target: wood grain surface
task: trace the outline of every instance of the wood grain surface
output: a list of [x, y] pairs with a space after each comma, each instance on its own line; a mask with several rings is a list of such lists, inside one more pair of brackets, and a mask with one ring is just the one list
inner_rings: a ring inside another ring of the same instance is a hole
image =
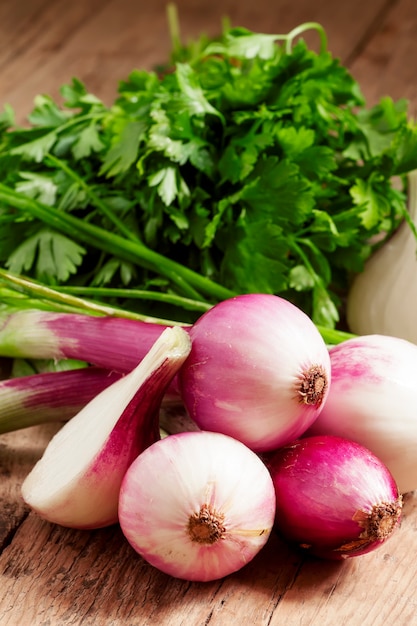
[[[20, 497], [20, 485], [59, 425], [47, 425], [0, 436], [0, 626], [206, 626], [252, 625], [257, 626], [375, 626], [417, 626], [417, 493], [406, 494], [402, 526], [385, 546], [371, 554], [340, 563], [324, 562], [298, 554], [274, 536], [255, 560], [233, 576], [211, 583], [190, 583], [169, 578], [144, 562], [129, 546], [117, 526], [97, 531], [75, 531], [48, 524], [26, 509]], [[24, 122], [37, 93], [46, 93], [58, 98], [59, 87], [76, 76], [108, 104], [115, 96], [118, 84], [133, 68], [150, 68], [167, 59], [170, 48], [164, 2], [160, 0], [0, 0], [0, 106], [8, 103], [15, 109], [18, 122]], [[285, 32], [305, 21], [319, 21], [327, 30], [330, 50], [348, 65], [371, 104], [384, 95], [409, 99], [411, 114], [417, 113], [417, 82], [415, 75], [417, 52], [417, 5], [414, 0], [315, 0], [239, 0], [177, 0], [183, 39], [219, 32], [222, 17], [229, 16], [231, 24], [265, 32]]]

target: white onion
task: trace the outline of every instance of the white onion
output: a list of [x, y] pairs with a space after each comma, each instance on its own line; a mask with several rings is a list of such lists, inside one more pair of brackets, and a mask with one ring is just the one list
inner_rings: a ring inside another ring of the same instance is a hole
[[221, 578], [241, 568], [253, 558], [266, 543], [273, 525], [275, 512], [275, 494], [271, 477], [265, 465], [254, 452], [233, 438], [217, 433], [197, 431], [171, 435], [151, 445], [130, 466], [122, 483], [119, 502], [119, 519], [122, 531], [133, 548], [149, 563], [171, 576], [194, 581], [207, 581]]
[[317, 417], [326, 397], [330, 381], [330, 361], [327, 348], [319, 332], [309, 317], [293, 304], [278, 296], [263, 294], [247, 294], [223, 301], [201, 316], [190, 330], [192, 349], [179, 374], [179, 384], [184, 403], [190, 416], [201, 429], [225, 433], [241, 441], [254, 450], [260, 452], [273, 449], [294, 439], [303, 433]]
[[358, 442], [368, 448], [388, 467], [402, 493], [417, 489], [417, 345], [403, 339], [381, 335], [368, 335], [350, 339], [330, 349], [332, 372], [332, 383], [324, 406], [317, 419], [308, 431], [308, 434], [332, 434]]

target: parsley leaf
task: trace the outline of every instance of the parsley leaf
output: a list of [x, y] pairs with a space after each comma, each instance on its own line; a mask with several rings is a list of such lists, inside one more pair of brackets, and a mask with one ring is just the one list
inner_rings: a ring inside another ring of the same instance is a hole
[[[219, 38], [202, 37], [184, 47], [178, 42], [167, 64], [155, 71], [134, 70], [119, 83], [117, 98], [108, 108], [77, 78], [61, 88], [63, 107], [47, 95], [37, 96], [27, 127], [15, 127], [13, 111], [7, 106], [0, 118], [0, 263], [13, 271], [52, 284], [73, 288], [123, 290], [123, 297], [112, 296], [111, 304], [136, 307], [125, 291], [154, 289], [179, 300], [185, 296], [208, 305], [236, 293], [261, 292], [281, 294], [305, 310], [317, 324], [335, 327], [343, 314], [343, 304], [352, 274], [360, 271], [382, 236], [389, 237], [406, 215], [407, 173], [417, 168], [417, 125], [409, 118], [406, 101], [387, 98], [368, 108], [359, 85], [340, 61], [327, 50], [325, 33], [319, 25], [305, 24], [286, 34], [258, 34], [244, 28], [226, 28]], [[318, 52], [309, 48], [301, 35], [307, 27], [317, 28], [321, 44]], [[179, 320], [190, 319], [188, 310], [177, 310]], [[155, 302], [149, 302], [145, 313], [155, 314]]]
[[41, 202], [45, 204], [52, 205], [55, 203], [57, 194], [57, 187], [53, 180], [48, 176], [27, 171], [21, 171], [20, 176], [23, 180], [16, 184], [16, 190], [32, 198], [36, 198]]
[[33, 267], [35, 277], [49, 284], [53, 284], [67, 281], [70, 275], [75, 273], [85, 253], [85, 249], [63, 235], [47, 229], [41, 229], [21, 243], [10, 255], [6, 264], [10, 271], [17, 274], [28, 273]]
[[258, 215], [264, 214], [277, 222], [292, 224], [301, 224], [314, 206], [314, 199], [307, 181], [302, 179], [297, 165], [286, 160], [279, 161], [275, 156], [260, 160], [252, 175], [251, 180], [247, 182], [239, 195], [240, 200], [244, 200], [248, 204], [250, 209]]
[[[122, 120], [113, 130], [113, 138], [111, 147], [107, 152], [99, 173], [112, 177], [128, 170], [130, 166], [137, 161], [139, 145], [147, 126], [141, 121]], [[98, 151], [102, 145], [98, 136], [95, 139]], [[77, 154], [73, 155], [77, 158]]]

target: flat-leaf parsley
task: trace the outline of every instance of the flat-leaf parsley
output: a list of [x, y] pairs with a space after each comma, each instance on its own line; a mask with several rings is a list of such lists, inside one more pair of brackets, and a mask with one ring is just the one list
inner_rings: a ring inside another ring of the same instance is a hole
[[[192, 322], [202, 308], [237, 293], [258, 292], [281, 294], [305, 310], [317, 324], [333, 329], [339, 322], [350, 277], [360, 270], [376, 244], [395, 230], [406, 213], [406, 174], [417, 166], [417, 128], [407, 115], [407, 102], [387, 99], [368, 109], [359, 86], [347, 69], [327, 50], [326, 35], [319, 24], [306, 24], [285, 35], [259, 34], [243, 28], [227, 28], [219, 38], [195, 42], [184, 48], [177, 42], [170, 62], [158, 71], [134, 70], [120, 85], [116, 101], [108, 108], [77, 79], [62, 88], [63, 106], [44, 95], [36, 99], [28, 128], [16, 127], [10, 107], [6, 107], [0, 118], [0, 264], [4, 268], [53, 287], [106, 300], [107, 304], [137, 310], [136, 292], [150, 294], [139, 310]], [[322, 44], [318, 52], [309, 49], [301, 34], [308, 28], [316, 28]]]

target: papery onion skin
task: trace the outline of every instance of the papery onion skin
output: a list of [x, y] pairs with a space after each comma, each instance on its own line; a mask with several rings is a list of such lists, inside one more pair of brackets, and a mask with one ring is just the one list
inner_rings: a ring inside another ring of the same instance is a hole
[[198, 431], [171, 435], [150, 446], [131, 465], [122, 483], [119, 502], [119, 519], [122, 531], [133, 548], [150, 564], [169, 575], [181, 579], [204, 582], [222, 578], [238, 570], [254, 558], [268, 540], [273, 526], [275, 510], [275, 495], [271, 477], [266, 467], [259, 457], [240, 442], [223, 434]]
[[306, 550], [311, 554], [325, 559], [338, 560], [361, 555], [372, 551], [387, 541], [400, 524], [402, 499], [392, 475], [380, 460], [368, 450], [355, 442], [332, 436], [315, 436], [301, 439], [281, 448], [268, 459], [268, 466], [274, 483], [276, 498], [276, 510], [275, 527], [286, 540]]
[[308, 430], [307, 435], [330, 434], [357, 441], [372, 451], [391, 471], [401, 493], [405, 493], [417, 489], [417, 386], [416, 380], [417, 364], [417, 345], [403, 339], [382, 335], [366, 335], [348, 340], [329, 349], [332, 371], [332, 383], [324, 406], [317, 419]]
[[316, 419], [326, 399], [330, 382], [330, 360], [327, 348], [320, 334], [308, 316], [294, 305], [281, 297], [265, 294], [246, 294], [221, 302], [199, 318], [189, 331], [192, 342], [191, 352], [179, 374], [180, 393], [190, 416], [202, 430], [222, 432], [240, 440], [254, 451], [263, 452], [277, 448], [300, 436]]

